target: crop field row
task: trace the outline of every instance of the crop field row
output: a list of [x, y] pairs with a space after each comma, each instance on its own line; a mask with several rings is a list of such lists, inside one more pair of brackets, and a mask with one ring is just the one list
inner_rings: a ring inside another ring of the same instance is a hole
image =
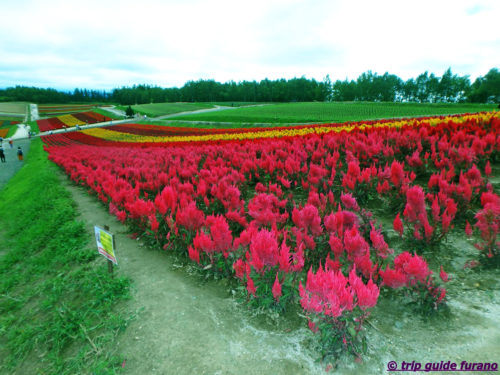
[[14, 115], [23, 116], [26, 114], [27, 108], [27, 103], [23, 102], [9, 102], [5, 103], [0, 103], [0, 113], [5, 113]]
[[372, 103], [356, 102], [344, 103], [340, 102], [324, 103], [296, 103], [274, 104], [238, 108], [221, 111], [188, 115], [176, 118], [180, 120], [248, 123], [252, 122], [267, 123], [319, 123], [334, 122], [357, 121], [369, 119], [391, 118], [455, 114], [494, 110], [496, 105], [470, 104], [428, 104], [406, 103]]
[[72, 114], [70, 113], [90, 111], [97, 105], [95, 104], [52, 104], [50, 105], [38, 105], [38, 110], [39, 114], [44, 116], [51, 115]]

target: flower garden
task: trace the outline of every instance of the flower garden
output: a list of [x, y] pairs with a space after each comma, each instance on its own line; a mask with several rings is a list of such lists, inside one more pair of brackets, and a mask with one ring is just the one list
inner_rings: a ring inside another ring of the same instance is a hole
[[[249, 305], [281, 312], [293, 308], [301, 309], [309, 328], [321, 338], [323, 358], [332, 357], [343, 351], [359, 357], [366, 346], [362, 326], [384, 292], [412, 302], [420, 313], [439, 313], [447, 303], [446, 281], [450, 278], [443, 266], [431, 267], [422, 250], [440, 251], [440, 246], [453, 233], [461, 233], [474, 239], [478, 255], [464, 264], [465, 268], [498, 266], [500, 258], [497, 236], [500, 229], [500, 200], [490, 180], [500, 157], [500, 114], [493, 112], [466, 115], [269, 128], [212, 129], [126, 124], [43, 137], [50, 159], [62, 168], [74, 182], [85, 187], [108, 207], [109, 212], [128, 225], [135, 234], [164, 250], [177, 252], [204, 273], [217, 278], [225, 277], [240, 285], [240, 293]], [[37, 121], [41, 131], [87, 123], [93, 115], [89, 112]]]

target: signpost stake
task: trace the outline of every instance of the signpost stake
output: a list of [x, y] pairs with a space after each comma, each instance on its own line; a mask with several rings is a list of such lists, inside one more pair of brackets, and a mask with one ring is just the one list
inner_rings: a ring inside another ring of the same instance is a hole
[[[112, 278], [113, 276], [113, 262], [109, 259], [107, 259], [108, 267], [108, 273], [112, 274], [111, 275]], [[110, 229], [108, 225], [104, 225], [104, 229], [107, 231], [111, 230]]]

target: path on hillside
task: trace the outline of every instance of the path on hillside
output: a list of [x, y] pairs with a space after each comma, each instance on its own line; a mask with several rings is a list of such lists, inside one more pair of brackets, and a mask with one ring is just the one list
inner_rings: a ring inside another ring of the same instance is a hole
[[4, 186], [17, 171], [24, 165], [24, 161], [19, 161], [17, 155], [17, 149], [20, 145], [25, 157], [28, 153], [30, 144], [30, 140], [14, 140], [12, 149], [7, 141], [2, 141], [2, 147], [4, 151], [6, 162], [4, 163], [0, 162], [0, 188], [1, 190]]
[[164, 115], [151, 118], [151, 120], [161, 120], [170, 118], [178, 116], [181, 116], [195, 114], [199, 114], [203, 113], [221, 111], [221, 110], [234, 109], [238, 107], [231, 107], [221, 106], [215, 105], [214, 108], [210, 108], [197, 110], [180, 112], [172, 114]]
[[108, 111], [118, 116], [126, 116], [125, 111], [118, 109], [114, 106], [110, 106], [112, 107], [99, 107], [102, 109], [106, 111]]
[[174, 257], [161, 251], [147, 248], [141, 241], [133, 240], [127, 236], [127, 228], [110, 215], [96, 198], [87, 194], [87, 189], [75, 186], [61, 171], [60, 176], [63, 183], [70, 192], [87, 230], [90, 246], [95, 246], [93, 225], [109, 225], [111, 232], [115, 234], [117, 264], [116, 273], [132, 278], [132, 297], [123, 308], [126, 315], [137, 314], [124, 333], [117, 337], [115, 344], [118, 353], [125, 356], [124, 374], [244, 374], [248, 375], [275, 374], [321, 374], [325, 372], [314, 362], [314, 358], [303, 345], [310, 335], [302, 324], [290, 325], [290, 320], [265, 321], [262, 316], [253, 317], [245, 307], [234, 302], [228, 294], [228, 289], [224, 282], [201, 282], [199, 276], [193, 276], [175, 262]]

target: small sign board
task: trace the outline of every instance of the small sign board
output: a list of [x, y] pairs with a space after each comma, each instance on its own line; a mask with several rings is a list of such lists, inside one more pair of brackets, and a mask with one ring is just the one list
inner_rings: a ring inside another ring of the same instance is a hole
[[99, 227], [95, 226], [95, 234], [98, 250], [99, 253], [115, 264], [118, 264], [115, 256], [114, 247], [114, 239], [112, 234], [105, 230]]

